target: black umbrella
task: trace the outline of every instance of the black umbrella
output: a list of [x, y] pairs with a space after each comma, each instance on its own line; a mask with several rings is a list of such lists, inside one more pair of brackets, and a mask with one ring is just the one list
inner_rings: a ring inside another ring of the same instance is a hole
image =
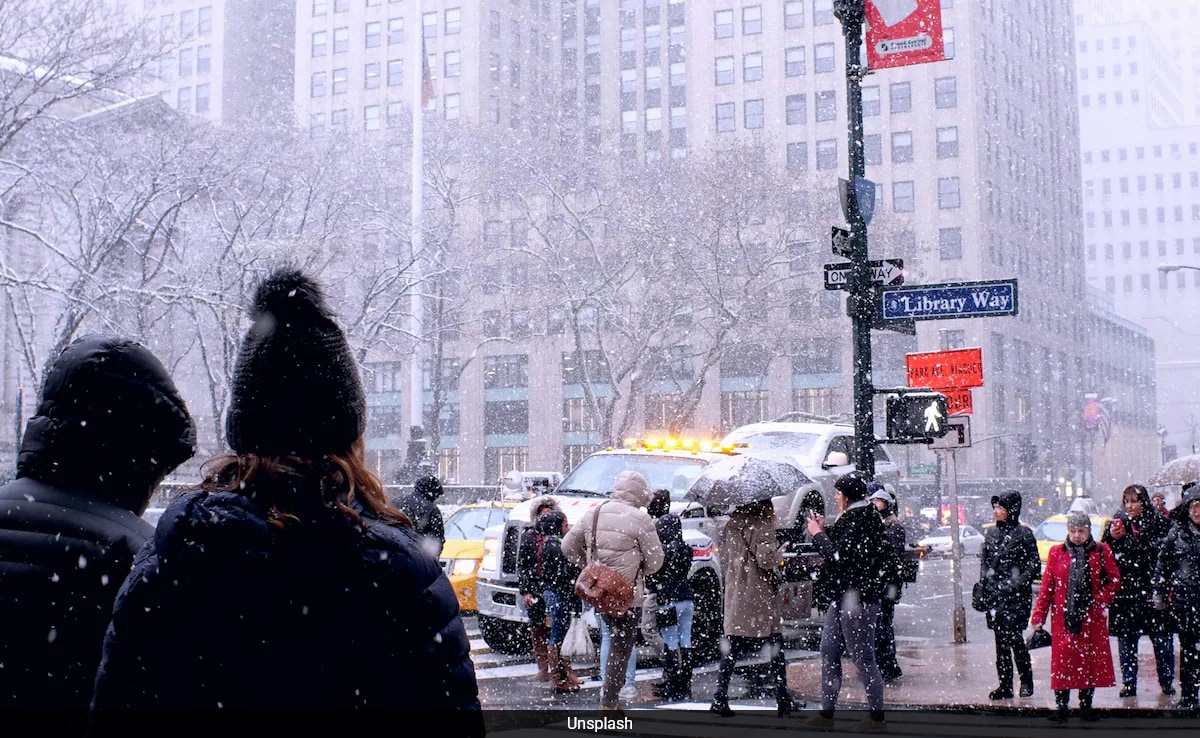
[[718, 460], [708, 465], [684, 495], [684, 499], [708, 505], [734, 507], [788, 493], [812, 482], [790, 456], [762, 454], [740, 454]]

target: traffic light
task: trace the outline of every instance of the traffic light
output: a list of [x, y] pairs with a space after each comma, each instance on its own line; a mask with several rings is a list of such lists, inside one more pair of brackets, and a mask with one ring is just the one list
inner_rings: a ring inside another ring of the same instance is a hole
[[947, 400], [944, 394], [935, 392], [919, 391], [890, 394], [886, 397], [887, 433], [890, 440], [905, 441], [939, 438], [946, 434], [948, 430], [947, 420], [948, 414]]

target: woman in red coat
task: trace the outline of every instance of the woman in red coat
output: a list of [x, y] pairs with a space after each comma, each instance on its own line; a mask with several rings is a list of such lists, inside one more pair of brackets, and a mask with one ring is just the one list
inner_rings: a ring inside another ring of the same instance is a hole
[[1065, 543], [1051, 549], [1031, 621], [1034, 628], [1039, 631], [1047, 618], [1051, 614], [1052, 652], [1051, 688], [1055, 691], [1057, 710], [1050, 719], [1055, 722], [1067, 721], [1070, 690], [1079, 689], [1080, 718], [1092, 722], [1098, 718], [1091, 707], [1095, 688], [1116, 686], [1105, 610], [1115, 597], [1120, 585], [1120, 573], [1108, 544], [1096, 542], [1092, 537], [1089, 516], [1078, 511], [1068, 517], [1068, 537]]

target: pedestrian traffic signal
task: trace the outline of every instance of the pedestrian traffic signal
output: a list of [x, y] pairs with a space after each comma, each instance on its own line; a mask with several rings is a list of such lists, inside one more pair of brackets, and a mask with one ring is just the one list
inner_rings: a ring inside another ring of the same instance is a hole
[[886, 399], [887, 433], [889, 440], [906, 441], [939, 438], [946, 434], [949, 428], [947, 424], [948, 412], [947, 400], [945, 395], [936, 392], [922, 391], [889, 394]]

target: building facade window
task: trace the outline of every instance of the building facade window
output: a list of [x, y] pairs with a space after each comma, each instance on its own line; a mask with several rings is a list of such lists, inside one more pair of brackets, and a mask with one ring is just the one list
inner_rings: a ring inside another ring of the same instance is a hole
[[387, 83], [389, 87], [402, 86], [403, 82], [403, 60], [389, 60], [387, 63]]
[[509, 473], [513, 471], [524, 471], [528, 464], [528, 449], [524, 447], [485, 447], [484, 468], [485, 479], [490, 483], [498, 483]]
[[837, 168], [837, 144], [836, 139], [817, 140], [816, 147], [816, 166], [817, 170], [831, 170]]
[[345, 94], [348, 90], [348, 80], [349, 82], [348, 68], [338, 68], [333, 70], [332, 75], [332, 94], [336, 95]]
[[378, 62], [364, 65], [364, 89], [376, 89], [380, 87], [381, 78], [380, 65]]
[[310, 86], [310, 98], [325, 97], [327, 86], [327, 72], [317, 72], [312, 74]]
[[742, 31], [743, 35], [754, 35], [762, 33], [762, 5], [753, 5], [742, 8]]
[[890, 112], [894, 114], [910, 112], [912, 108], [911, 91], [911, 83], [907, 82], [889, 84]]
[[374, 21], [366, 24], [365, 28], [364, 43], [364, 48], [378, 48], [382, 43], [382, 22]]
[[959, 260], [963, 259], [962, 248], [961, 228], [944, 228], [939, 230], [939, 242], [940, 258], [943, 260]]
[[328, 52], [328, 33], [325, 31], [317, 31], [312, 34], [311, 45], [311, 57], [318, 57], [325, 56]]
[[741, 426], [768, 420], [767, 414], [768, 406], [768, 392], [764, 390], [752, 390], [748, 391], [721, 392], [721, 421], [723, 429], [728, 431]]
[[763, 79], [763, 56], [761, 52], [752, 52], [744, 55], [743, 60], [743, 77], [745, 82], [759, 81]]
[[334, 29], [333, 36], [333, 54], [347, 53], [349, 49], [349, 27], [343, 27]]
[[786, 125], [799, 125], [807, 123], [807, 115], [806, 96], [803, 92], [798, 94], [788, 95], [786, 98]]
[[937, 158], [941, 159], [948, 158], [955, 158], [959, 156], [958, 129], [956, 126], [938, 128], [936, 133], [937, 147]]
[[393, 18], [388, 20], [388, 45], [394, 45], [403, 43], [404, 39], [404, 18]]
[[208, 74], [211, 70], [211, 46], [206, 44], [196, 47], [196, 74]]
[[720, 103], [715, 106], [716, 120], [716, 127], [718, 132], [727, 132], [735, 130], [736, 125], [735, 108], [735, 104], [731, 102], [726, 103]]
[[448, 8], [445, 12], [444, 35], [452, 35], [459, 34], [461, 30], [461, 8]]
[[786, 156], [787, 160], [786, 166], [789, 173], [799, 173], [808, 171], [808, 159], [807, 142], [791, 142], [787, 144]]
[[[424, 38], [435, 38], [438, 34], [438, 13], [436, 11], [423, 13], [421, 18], [422, 22], [422, 34]], [[516, 44], [519, 46], [519, 36]]]
[[744, 124], [746, 129], [762, 129], [764, 122], [764, 105], [762, 99], [752, 99], [744, 101]]
[[813, 0], [813, 25], [825, 25], [834, 23], [833, 0]]
[[817, 122], [832, 121], [836, 119], [836, 92], [830, 90], [817, 92], [815, 102], [815, 118]]
[[863, 142], [865, 162], [868, 166], [883, 164], [882, 145], [882, 138], [881, 134], [869, 134], [864, 136]]
[[457, 51], [446, 51], [443, 56], [444, 77], [459, 77], [461, 73], [461, 52]]
[[814, 45], [814, 73], [826, 73], [835, 71], [835, 63], [834, 44], [830, 43], [823, 43]]
[[734, 70], [734, 56], [724, 56], [715, 58], [715, 84], [719, 86], [731, 84], [735, 81]]
[[719, 39], [730, 38], [734, 35], [733, 14], [733, 10], [719, 10], [714, 12], [714, 38]]
[[898, 212], [914, 212], [915, 206], [914, 182], [910, 181], [898, 181], [893, 183], [893, 209]]
[[861, 88], [862, 98], [862, 107], [864, 117], [878, 116], [880, 113], [880, 92], [878, 86], [867, 86]]
[[364, 130], [371, 131], [379, 130], [381, 126], [380, 109], [379, 105], [370, 105], [364, 107]]
[[935, 104], [936, 108], [941, 109], [953, 108], [957, 107], [957, 90], [956, 77], [944, 77], [935, 80]]
[[806, 60], [804, 47], [793, 47], [785, 49], [785, 75], [788, 77], [794, 77], [806, 75]]
[[460, 107], [461, 105], [459, 93], [452, 93], [445, 96], [444, 111], [444, 116], [446, 120], [456, 120], [460, 118]]
[[900, 131], [898, 132], [893, 132], [891, 142], [892, 150], [892, 154], [891, 158], [893, 163], [905, 163], [913, 161], [913, 144], [911, 131]]
[[961, 202], [960, 191], [960, 182], [958, 177], [943, 177], [938, 179], [938, 203], [940, 209], [951, 209], [960, 207]]
[[804, 25], [804, 4], [803, 0], [786, 0], [784, 4], [784, 28], [789, 29], [802, 28]]

